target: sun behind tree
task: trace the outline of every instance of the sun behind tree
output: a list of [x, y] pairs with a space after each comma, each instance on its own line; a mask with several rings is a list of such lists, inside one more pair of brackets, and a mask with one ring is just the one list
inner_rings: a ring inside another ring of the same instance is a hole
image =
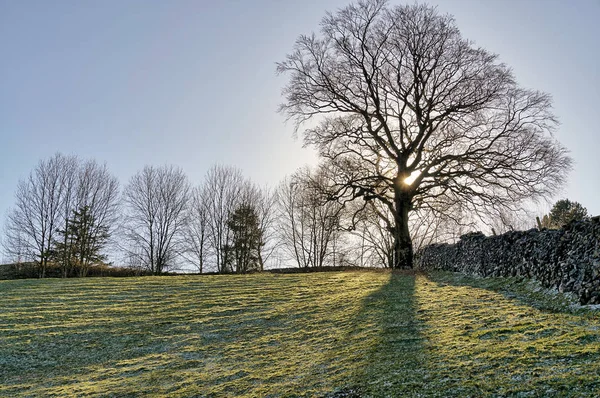
[[[364, 0], [323, 17], [319, 34], [300, 35], [293, 50], [277, 67], [278, 72], [287, 75], [289, 80], [283, 91], [284, 101], [280, 109], [302, 131], [305, 144], [316, 147], [332, 177], [330, 198], [345, 202], [359, 199], [378, 202], [387, 212], [379, 212], [393, 238], [393, 267], [412, 268], [413, 249], [409, 228], [409, 212], [423, 210], [446, 216], [449, 209], [458, 205], [464, 214], [491, 218], [498, 212], [517, 211], [525, 201], [549, 197], [562, 187], [572, 164], [567, 152], [551, 135], [558, 122], [551, 110], [552, 101], [548, 94], [519, 87], [509, 67], [493, 54], [462, 37], [453, 18], [439, 13], [434, 7], [420, 4], [388, 7], [385, 0]], [[410, 184], [405, 183], [410, 176], [416, 176]]]

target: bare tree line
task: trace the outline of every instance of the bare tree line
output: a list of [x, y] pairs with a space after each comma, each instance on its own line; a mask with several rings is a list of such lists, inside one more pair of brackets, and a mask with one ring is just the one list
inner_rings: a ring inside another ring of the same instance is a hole
[[[76, 157], [57, 154], [49, 159], [40, 161], [26, 179], [19, 182], [15, 196], [16, 200], [15, 206], [10, 212], [6, 221], [3, 245], [6, 254], [19, 261], [35, 261], [39, 266], [39, 276], [44, 277], [49, 262], [55, 262], [60, 265], [63, 275], [67, 276], [74, 266], [73, 255], [78, 256], [80, 272], [84, 274], [92, 259], [88, 252], [92, 243], [100, 239], [101, 235], [110, 234], [115, 226], [118, 206], [118, 195], [119, 185], [117, 179], [110, 174], [106, 166], [93, 161], [83, 162]], [[67, 232], [73, 224], [75, 214], [80, 213], [84, 209], [87, 222], [86, 231], [79, 234], [78, 241], [68, 246], [69, 241], [75, 237]], [[56, 250], [58, 246], [63, 250]]]
[[[124, 265], [131, 266], [156, 274], [192, 267], [196, 272], [241, 273], [262, 269], [288, 247], [298, 247], [298, 256], [286, 257], [290, 262], [302, 267], [317, 267], [325, 265], [341, 229], [338, 224], [341, 206], [326, 201], [310, 180], [311, 171], [304, 169], [295, 174], [294, 200], [286, 210], [284, 184], [277, 190], [260, 187], [243, 177], [241, 170], [233, 167], [217, 165], [209, 169], [202, 184], [193, 187], [182, 169], [172, 166], [147, 166], [133, 176], [120, 193], [118, 180], [102, 165], [93, 160], [84, 161], [74, 156], [57, 154], [48, 159], [40, 161], [27, 178], [19, 182], [15, 195], [16, 201], [6, 220], [2, 242], [5, 255], [16, 263], [32, 262], [38, 266], [40, 277], [45, 277], [48, 265], [60, 266], [63, 277], [75, 275], [84, 276], [90, 265], [105, 262], [109, 254]], [[292, 227], [301, 229], [289, 233], [286, 228], [289, 215]]]
[[186, 253], [198, 272], [212, 271], [217, 272], [247, 272], [253, 270], [263, 270], [265, 263], [271, 256], [276, 246], [274, 238], [274, 221], [275, 195], [268, 188], [261, 188], [243, 177], [241, 170], [228, 166], [216, 165], [207, 172], [204, 182], [192, 191], [190, 218], [185, 235], [187, 249]]
[[[276, 189], [260, 187], [244, 177], [241, 170], [230, 166], [216, 165], [209, 169], [201, 183], [193, 187], [182, 169], [172, 166], [146, 166], [132, 177], [120, 193], [118, 181], [104, 165], [92, 160], [84, 161], [74, 156], [57, 155], [40, 161], [25, 180], [19, 182], [14, 206], [7, 218], [2, 241], [5, 254], [15, 263], [30, 262], [37, 264], [41, 278], [50, 264], [60, 266], [62, 276], [84, 276], [91, 265], [107, 262], [108, 255], [119, 263], [155, 274], [186, 269], [201, 273], [244, 273], [276, 266], [307, 268], [334, 266], [394, 267], [394, 240], [388, 229], [393, 219], [387, 207], [376, 201], [355, 201], [344, 203], [330, 196], [335, 183], [332, 169], [324, 165], [312, 168], [304, 167], [284, 179]], [[416, 249], [431, 243], [451, 240], [471, 226], [456, 204], [449, 204], [445, 211], [436, 213], [423, 209], [413, 212], [409, 225]], [[513, 213], [492, 221], [498, 231], [511, 229], [516, 221]]]
[[88, 266], [106, 261], [109, 254], [123, 265], [133, 266], [155, 274], [186, 268], [199, 272], [244, 273], [275, 265], [305, 268], [341, 265], [376, 266], [382, 267], [391, 266], [389, 238], [377, 212], [363, 213], [357, 229], [349, 228], [355, 221], [348, 219], [354, 215], [353, 209], [328, 198], [329, 169], [304, 167], [283, 180], [275, 190], [258, 186], [245, 178], [239, 168], [217, 165], [208, 170], [201, 184], [193, 186], [181, 169], [173, 166], [147, 166], [133, 176], [121, 193], [116, 178], [108, 171], [107, 166], [92, 160], [84, 161], [74, 156], [57, 154], [48, 159], [40, 161], [25, 180], [19, 182], [16, 194], [16, 204], [7, 217], [2, 242], [5, 254], [16, 263], [33, 262], [38, 265], [40, 277], [44, 277], [49, 264], [59, 265], [63, 276], [85, 276]]

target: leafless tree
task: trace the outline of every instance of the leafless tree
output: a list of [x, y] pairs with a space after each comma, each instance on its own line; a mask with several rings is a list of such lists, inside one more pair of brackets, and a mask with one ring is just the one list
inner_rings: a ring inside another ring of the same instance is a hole
[[275, 252], [278, 246], [276, 217], [277, 217], [276, 209], [277, 205], [277, 193], [266, 187], [261, 188], [257, 188], [256, 200], [254, 204], [258, 218], [258, 225], [260, 233], [259, 238], [259, 260], [260, 270], [263, 271], [265, 266]]
[[9, 219], [7, 217], [4, 223], [3, 233], [0, 237], [0, 247], [2, 247], [3, 263], [10, 263], [14, 264], [15, 270], [19, 271], [21, 264], [29, 259], [26, 256], [25, 239], [24, 239], [20, 230], [14, 231], [10, 231]]
[[473, 217], [467, 216], [461, 202], [457, 201], [445, 201], [439, 200], [434, 210], [425, 206], [416, 208], [409, 215], [409, 229], [416, 252], [428, 245], [435, 243], [447, 243], [455, 241], [461, 235], [469, 231], [473, 231], [479, 227], [479, 220], [477, 216]]
[[[76, 205], [71, 211], [71, 216], [74, 212], [85, 208], [89, 219], [94, 221], [89, 227], [87, 242], [97, 242], [99, 237], [103, 235], [110, 237], [113, 233], [117, 224], [117, 218], [119, 214], [119, 183], [116, 177], [111, 174], [108, 169], [106, 164], [100, 164], [94, 160], [90, 160], [81, 164], [78, 171], [77, 180]], [[80, 250], [80, 257], [78, 263], [80, 270], [80, 276], [85, 276], [92, 260], [83, 254], [90, 250]]]
[[508, 212], [500, 209], [488, 219], [485, 222], [481, 230], [486, 230], [493, 235], [502, 234], [509, 231], [522, 230], [528, 230], [536, 227], [535, 222], [535, 214], [533, 209], [525, 208], [520, 209]]
[[19, 182], [17, 187], [15, 207], [9, 212], [6, 230], [6, 249], [10, 252], [18, 249], [18, 253], [11, 253], [19, 258], [35, 262], [39, 267], [39, 276], [44, 278], [50, 257], [50, 252], [57, 229], [61, 224], [61, 219], [64, 209], [66, 184], [64, 178], [73, 172], [72, 167], [76, 162], [73, 157], [57, 154], [46, 160], [41, 160], [30, 174], [27, 179]]
[[[61, 230], [66, 231], [68, 228], [69, 221], [74, 209], [76, 208], [76, 196], [78, 187], [78, 170], [80, 166], [80, 160], [74, 155], [64, 159], [65, 164], [61, 175], [62, 195], [62, 207], [60, 215], [60, 222], [57, 226], [57, 233]], [[54, 248], [50, 247], [49, 249], [54, 260], [58, 262], [61, 268], [62, 276], [67, 277], [70, 272], [72, 267], [71, 256], [71, 250], [72, 244], [69, 234], [60, 234], [56, 237], [61, 240], [65, 249], [60, 254], [52, 252]], [[55, 246], [57, 241], [52, 241], [51, 246]]]
[[186, 227], [190, 197], [190, 185], [183, 171], [172, 166], [155, 167], [146, 165], [142, 170], [132, 177], [124, 192], [124, 202], [127, 207], [127, 216], [126, 233], [130, 245], [129, 254], [142, 256], [139, 262], [154, 274], [160, 274], [174, 266], [177, 257], [181, 252], [182, 234]]
[[[97, 242], [100, 235], [110, 236], [115, 226], [118, 211], [119, 197], [119, 186], [117, 178], [112, 175], [105, 164], [101, 165], [94, 160], [82, 161], [73, 156], [65, 159], [65, 165], [61, 176], [62, 194], [62, 202], [59, 227], [57, 227], [58, 239], [53, 242], [52, 246], [59, 246], [61, 250], [52, 249], [53, 260], [60, 264], [63, 277], [68, 277], [76, 266], [79, 270], [80, 276], [85, 276], [91, 263], [91, 258], [85, 255], [90, 250], [78, 250], [79, 258], [73, 258], [75, 246], [85, 242], [75, 242], [73, 235], [67, 232], [69, 226], [73, 221], [74, 214], [86, 207], [86, 217], [90, 220], [94, 220], [86, 232], [87, 242]], [[94, 251], [101, 251], [105, 247], [98, 247]]]
[[[40, 161], [27, 180], [19, 182], [16, 196], [17, 200], [16, 205], [9, 215], [6, 229], [5, 250], [21, 261], [34, 261], [40, 265], [40, 277], [45, 276], [46, 267], [50, 261], [57, 263], [61, 268], [63, 276], [68, 276], [73, 266], [71, 249], [73, 244], [71, 236], [66, 231], [74, 212], [84, 206], [88, 206], [89, 214], [96, 220], [95, 227], [105, 232], [111, 229], [115, 221], [118, 202], [118, 180], [110, 174], [105, 166], [100, 166], [94, 161], [82, 162], [75, 156], [57, 154], [49, 159]], [[59, 253], [55, 248], [58, 244], [63, 248]], [[93, 234], [99, 231], [89, 231]]]
[[215, 264], [217, 272], [231, 272], [231, 260], [229, 251], [225, 249], [231, 244], [232, 235], [227, 223], [238, 202], [244, 182], [241, 171], [238, 169], [230, 166], [214, 165], [207, 173], [205, 180], [205, 186], [207, 198], [206, 204], [209, 216], [209, 245]]
[[[194, 190], [189, 219], [188, 229], [186, 234], [187, 256], [200, 273], [212, 268], [218, 272], [228, 272], [248, 270], [236, 263], [236, 256], [233, 249], [236, 232], [232, 231], [231, 225], [236, 225], [238, 235], [248, 226], [241, 226], [243, 209], [249, 214], [251, 213], [257, 240], [253, 255], [256, 261], [256, 268], [262, 270], [266, 262], [274, 250], [273, 235], [273, 211], [274, 196], [267, 188], [260, 188], [248, 180], [244, 179], [240, 170], [230, 166], [215, 165], [207, 173], [203, 184]], [[235, 222], [232, 217], [236, 218]]]
[[196, 269], [200, 273], [204, 272], [209, 255], [209, 242], [211, 238], [209, 228], [210, 219], [208, 207], [209, 199], [208, 193], [205, 185], [196, 187], [192, 192], [189, 218], [185, 235], [186, 249], [186, 256]]
[[346, 228], [353, 237], [355, 264], [362, 267], [392, 267], [393, 253], [393, 239], [389, 232], [386, 220], [382, 215], [388, 210], [378, 203], [373, 201], [363, 204], [356, 201], [345, 204], [347, 208], [346, 216], [350, 220], [345, 220]]
[[[283, 181], [280, 186], [278, 194], [278, 201], [280, 213], [280, 222], [279, 226], [283, 248], [300, 268], [323, 267], [335, 254], [336, 244], [339, 248], [341, 231], [340, 222], [343, 206], [336, 202], [327, 200], [327, 187], [323, 186], [326, 182], [325, 170], [321, 169], [313, 172], [309, 168], [304, 168], [295, 173], [292, 177]], [[331, 264], [335, 265], [335, 260], [331, 260]]]
[[424, 208], [435, 213], [445, 203], [460, 202], [465, 212], [483, 214], [490, 208], [514, 211], [525, 200], [546, 198], [561, 188], [572, 163], [566, 152], [550, 135], [558, 123], [551, 110], [551, 97], [547, 94], [518, 87], [510, 69], [494, 55], [463, 38], [450, 15], [442, 15], [434, 8], [426, 5], [388, 6], [383, 0], [365, 0], [324, 16], [320, 33], [298, 37], [294, 49], [278, 67], [278, 72], [289, 75], [289, 81], [283, 92], [285, 100], [280, 110], [294, 120], [298, 129], [302, 128], [305, 143], [316, 147], [337, 171], [337, 198], [348, 200], [359, 198], [381, 202], [394, 217], [388, 231], [394, 238], [393, 267], [412, 267], [413, 247], [409, 229], [409, 212]]
[[[241, 229], [246, 235], [246, 240], [250, 241], [254, 240], [252, 249], [256, 262], [256, 269], [261, 271], [264, 270], [265, 264], [274, 252], [277, 246], [276, 242], [275, 218], [275, 203], [276, 199], [275, 194], [267, 188], [262, 188], [248, 180], [243, 183], [239, 199], [233, 214], [230, 217], [230, 221], [236, 221], [231, 218], [237, 215], [238, 223], [245, 220], [246, 224]], [[247, 271], [249, 267], [240, 267], [236, 263], [236, 270]]]

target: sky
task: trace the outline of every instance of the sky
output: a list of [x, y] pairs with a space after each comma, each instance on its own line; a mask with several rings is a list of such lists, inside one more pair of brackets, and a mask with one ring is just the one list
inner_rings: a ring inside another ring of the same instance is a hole
[[[350, 0], [202, 0], [188, 1], [130, 0], [64, 1], [0, 0], [0, 218], [0, 224], [13, 204], [17, 181], [25, 178], [38, 161], [59, 152], [104, 161], [124, 186], [131, 176], [146, 165], [174, 164], [183, 168], [193, 184], [200, 184], [207, 170], [216, 163], [237, 166], [256, 183], [273, 185], [302, 165], [316, 162], [315, 153], [293, 137], [293, 124], [276, 112], [286, 78], [275, 73], [275, 63], [284, 59], [299, 35], [317, 31], [324, 13], [347, 5]], [[555, 111], [562, 124], [554, 136], [570, 150], [575, 163], [568, 184], [558, 197], [579, 201], [592, 215], [600, 215], [600, 130], [597, 118], [600, 106], [600, 0], [555, 1], [551, 0], [437, 0], [428, 3], [454, 16], [463, 36], [492, 52], [513, 69], [519, 85], [553, 94]]]

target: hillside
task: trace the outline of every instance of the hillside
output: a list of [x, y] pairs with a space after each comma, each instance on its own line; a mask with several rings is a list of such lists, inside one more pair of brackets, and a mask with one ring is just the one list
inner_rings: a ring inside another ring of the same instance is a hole
[[272, 274], [89, 279], [0, 281], [0, 396], [107, 396], [249, 396], [477, 396], [481, 395], [574, 396], [597, 396], [600, 392], [600, 318], [594, 310], [572, 309], [558, 298], [548, 299], [524, 282], [470, 279], [449, 274], [418, 275], [363, 271], [304, 274]]

